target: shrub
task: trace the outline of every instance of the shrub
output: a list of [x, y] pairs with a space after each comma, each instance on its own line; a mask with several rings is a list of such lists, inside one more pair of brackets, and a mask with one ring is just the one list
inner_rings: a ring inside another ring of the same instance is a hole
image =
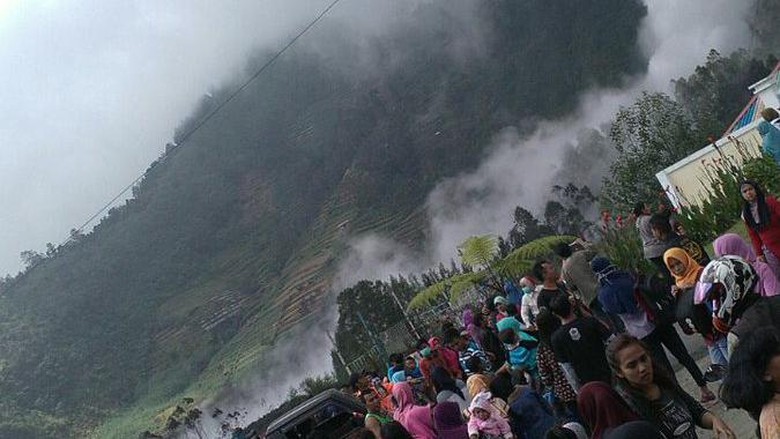
[[601, 239], [596, 245], [596, 250], [610, 259], [613, 264], [630, 272], [647, 274], [652, 273], [655, 269], [653, 265], [644, 258], [642, 241], [636, 228], [633, 222], [629, 222], [619, 226], [609, 227], [602, 230], [601, 235]]
[[729, 229], [739, 220], [743, 202], [739, 186], [740, 182], [745, 179], [755, 180], [764, 187], [767, 192], [776, 194], [780, 193], [780, 167], [772, 158], [765, 156], [747, 158], [741, 167], [732, 161], [725, 159], [719, 159], [710, 163], [704, 162], [707, 170], [706, 175], [701, 183], [708, 195], [707, 199], [702, 201], [699, 206], [687, 206], [680, 209], [677, 218], [682, 224], [690, 237], [699, 242], [707, 242], [712, 240]]

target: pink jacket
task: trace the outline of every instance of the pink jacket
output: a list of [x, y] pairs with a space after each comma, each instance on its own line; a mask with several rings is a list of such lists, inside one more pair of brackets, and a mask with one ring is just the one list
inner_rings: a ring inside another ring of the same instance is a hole
[[733, 234], [724, 234], [716, 239], [713, 243], [714, 250], [717, 257], [729, 255], [739, 256], [751, 264], [758, 274], [759, 278], [756, 292], [763, 296], [768, 297], [780, 294], [780, 282], [775, 275], [768, 264], [757, 260], [756, 255], [753, 250], [739, 235]]
[[[472, 412], [468, 424], [468, 435], [480, 435], [484, 434], [507, 439], [511, 439], [514, 437], [508, 423], [495, 409], [491, 403], [491, 394], [488, 392], [483, 392], [476, 395], [472, 401], [470, 408]], [[491, 415], [487, 420], [481, 420], [472, 413], [475, 408], [477, 408], [488, 411]]]
[[469, 435], [476, 435], [487, 434], [498, 437], [503, 437], [507, 439], [512, 439], [513, 437], [510, 427], [507, 421], [499, 417], [494, 413], [492, 413], [490, 418], [485, 421], [480, 420], [475, 416], [471, 416], [468, 423], [468, 431]]

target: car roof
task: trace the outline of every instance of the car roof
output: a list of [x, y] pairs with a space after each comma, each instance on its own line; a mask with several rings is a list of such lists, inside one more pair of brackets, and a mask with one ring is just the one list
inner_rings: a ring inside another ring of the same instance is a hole
[[328, 401], [334, 401], [348, 408], [355, 410], [361, 410], [365, 411], [365, 406], [355, 398], [344, 394], [336, 389], [329, 389], [313, 397], [287, 412], [269, 425], [266, 430], [266, 434], [270, 434], [281, 427], [303, 416], [316, 409], [321, 408], [322, 403]]

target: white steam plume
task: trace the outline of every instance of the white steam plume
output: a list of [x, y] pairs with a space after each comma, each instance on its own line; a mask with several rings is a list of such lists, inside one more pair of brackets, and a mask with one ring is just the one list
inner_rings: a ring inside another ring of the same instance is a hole
[[[553, 180], [568, 149], [575, 147], [578, 136], [585, 129], [601, 130], [622, 105], [629, 105], [643, 90], [671, 92], [671, 80], [692, 73], [695, 66], [702, 63], [711, 48], [726, 53], [749, 44], [750, 34], [745, 18], [752, 6], [752, 2], [694, 0], [683, 2], [672, 0], [648, 0], [648, 11], [640, 32], [641, 46], [649, 60], [647, 73], [640, 78], [634, 78], [625, 89], [598, 89], [585, 93], [576, 112], [566, 119], [541, 123], [532, 135], [521, 139], [514, 128], [509, 127], [496, 136], [487, 156], [476, 170], [442, 182], [429, 194], [428, 205], [431, 239], [426, 256], [417, 261], [418, 270], [455, 256], [455, 247], [471, 235], [505, 233], [511, 228], [513, 207], [520, 205], [538, 214], [542, 208], [553, 184], [560, 183]], [[349, 272], [354, 278], [369, 278], [376, 273], [384, 273], [390, 270], [374, 267], [367, 270], [365, 260], [372, 260], [369, 255], [384, 253], [384, 249], [371, 247], [365, 242], [383, 243], [388, 239], [361, 237], [361, 246], [353, 246], [351, 255], [342, 266], [342, 272]], [[350, 265], [355, 260], [363, 262], [361, 267]]]
[[[441, 261], [446, 261], [455, 256], [455, 246], [471, 235], [489, 233], [504, 233], [511, 227], [513, 208], [519, 204], [537, 212], [543, 207], [557, 171], [566, 151], [576, 147], [577, 137], [586, 129], [601, 130], [621, 105], [628, 105], [644, 90], [669, 91], [670, 80], [691, 73], [694, 67], [702, 62], [711, 48], [726, 52], [746, 46], [749, 40], [749, 31], [743, 19], [752, 2], [691, 0], [684, 2], [672, 0], [648, 0], [648, 15], [643, 21], [641, 43], [649, 58], [648, 74], [629, 80], [625, 89], [596, 89], [583, 94], [577, 111], [565, 119], [541, 123], [532, 135], [522, 139], [515, 128], [509, 127], [496, 134], [493, 143], [477, 170], [442, 182], [429, 195], [427, 206], [430, 218], [430, 242], [424, 254], [415, 253], [389, 238], [372, 234], [356, 237], [351, 243], [351, 251], [342, 263], [333, 289], [337, 291], [361, 279], [385, 279], [395, 273], [418, 272]], [[306, 376], [320, 375], [331, 371], [330, 354], [331, 345], [323, 333], [337, 321], [333, 307], [321, 323], [319, 334], [306, 333], [307, 349], [301, 349], [301, 337], [292, 337], [296, 342], [275, 348], [273, 355], [285, 364], [268, 368], [256, 385], [246, 386], [253, 391], [243, 394], [234, 394], [232, 400], [220, 402], [223, 406], [250, 407], [249, 422], [284, 399], [289, 388], [295, 386]], [[287, 354], [308, 350], [308, 356], [299, 358], [300, 367], [288, 360]]]

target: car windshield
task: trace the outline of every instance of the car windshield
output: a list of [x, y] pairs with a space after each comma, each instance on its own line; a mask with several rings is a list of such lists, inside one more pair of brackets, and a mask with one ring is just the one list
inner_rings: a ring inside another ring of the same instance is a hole
[[284, 429], [284, 437], [288, 439], [297, 439], [330, 438], [337, 439], [343, 437], [359, 424], [355, 425], [354, 421], [355, 417], [350, 409], [332, 402], [319, 409], [308, 414], [305, 418], [297, 420], [295, 424]]

